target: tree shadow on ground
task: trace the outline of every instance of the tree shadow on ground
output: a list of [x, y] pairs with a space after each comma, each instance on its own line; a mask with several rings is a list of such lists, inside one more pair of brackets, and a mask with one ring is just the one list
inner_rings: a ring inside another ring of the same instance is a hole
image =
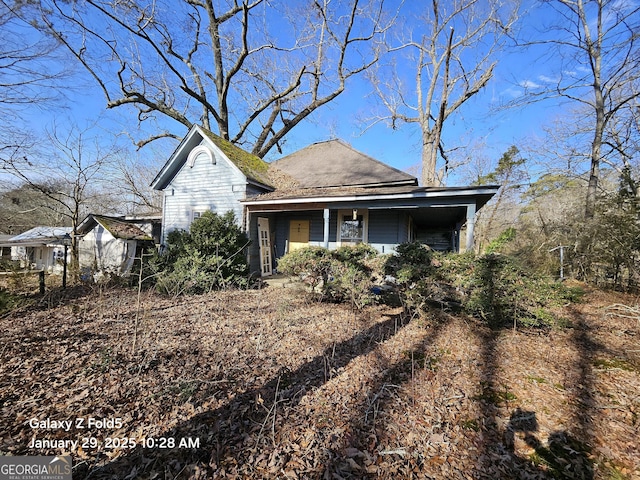
[[[197, 465], [205, 469], [198, 478], [211, 478], [213, 471], [232, 470], [246, 455], [243, 450], [256, 447], [256, 438], [260, 437], [273, 413], [272, 409], [265, 407], [265, 402], [275, 399], [272, 407], [278, 404], [286, 404], [289, 409], [298, 404], [305, 393], [320, 387], [330, 380], [334, 372], [344, 367], [352, 360], [373, 350], [376, 346], [397, 334], [405, 325], [405, 319], [399, 315], [387, 315], [387, 319], [378, 323], [347, 340], [333, 345], [295, 371], [283, 369], [266, 383], [238, 394], [219, 408], [201, 413], [172, 429], [163, 433], [162, 437], [175, 439], [188, 438], [199, 438], [199, 447], [181, 451], [139, 447], [101, 467], [84, 464], [76, 466], [74, 478], [98, 479], [111, 478], [147, 478], [165, 471], [173, 471], [174, 464], [178, 463], [177, 456], [181, 465]], [[194, 473], [184, 467], [182, 471], [171, 474], [171, 478], [194, 478]]]
[[[481, 342], [481, 376], [480, 393], [476, 398], [480, 403], [484, 423], [481, 429], [483, 436], [482, 449], [472, 478], [545, 478], [592, 480], [594, 476], [594, 466], [592, 458], [592, 419], [597, 413], [594, 408], [591, 357], [600, 347], [590, 337], [587, 323], [577, 314], [572, 340], [578, 355], [578, 363], [566, 366], [573, 375], [567, 375], [568, 387], [576, 393], [571, 400], [574, 414], [568, 420], [571, 426], [569, 430], [552, 432], [545, 441], [539, 438], [537, 414], [533, 411], [524, 411], [518, 407], [511, 411], [508, 422], [503, 429], [504, 415], [518, 402], [507, 386], [501, 383], [500, 374], [503, 359], [500, 350], [500, 343], [514, 324], [512, 316], [518, 314], [505, 301], [504, 294], [500, 292], [499, 265], [488, 262], [481, 265], [482, 271], [478, 273], [483, 280], [483, 299], [487, 306], [486, 327], [478, 329], [476, 333]], [[515, 450], [516, 437], [521, 438], [529, 448], [528, 458], [521, 457]], [[493, 473], [489, 475], [485, 472], [500, 472], [500, 477]]]
[[[287, 464], [288, 454], [268, 445], [268, 437], [275, 438], [282, 431], [286, 433], [286, 422], [301, 420], [280, 413], [287, 409], [292, 412], [304, 396], [328, 383], [340, 370], [357, 357], [374, 352], [379, 344], [391, 339], [405, 327], [405, 320], [399, 316], [390, 316], [385, 320], [345, 341], [333, 345], [295, 371], [281, 370], [266, 383], [238, 394], [221, 407], [197, 415], [163, 434], [167, 438], [200, 438], [200, 448], [184, 451], [138, 448], [101, 467], [79, 465], [73, 478], [153, 478], [161, 472], [170, 478], [211, 478], [214, 472], [238, 477], [236, 467], [259, 456], [261, 447], [270, 447], [275, 471]], [[594, 357], [605, 348], [594, 340], [587, 321], [575, 310], [571, 340], [579, 358], [575, 364], [567, 366], [567, 391], [572, 392], [572, 416], [567, 419], [570, 428], [552, 432], [545, 438], [539, 428], [537, 412], [519, 408], [508, 387], [501, 382], [499, 372], [503, 369], [500, 343], [513, 324], [498, 304], [492, 312], [495, 318], [475, 331], [481, 345], [479, 394], [473, 398], [479, 403], [482, 416], [479, 434], [482, 440], [474, 471], [464, 473], [472, 479], [519, 478], [548, 478], [593, 480], [594, 476], [591, 432], [596, 414], [592, 373]], [[323, 452], [320, 462], [306, 478], [377, 478], [377, 474], [367, 470], [367, 452], [380, 446], [374, 412], [382, 412], [393, 400], [396, 389], [407, 385], [411, 380], [415, 359], [406, 356], [395, 363], [386, 363], [365, 389], [365, 395], [357, 400], [346, 433]], [[410, 458], [400, 451], [395, 454], [406, 478], [423, 478], [421, 467], [430, 460], [420, 451]], [[447, 320], [443, 315], [428, 322], [429, 329], [421, 339], [410, 346], [411, 351], [424, 351], [436, 342]], [[487, 278], [487, 300], [499, 295], [497, 282]], [[517, 440], [527, 445], [530, 453], [525, 457], [513, 447]], [[280, 474], [254, 470], [255, 478], [275, 478]], [[359, 437], [355, 432], [368, 434]]]

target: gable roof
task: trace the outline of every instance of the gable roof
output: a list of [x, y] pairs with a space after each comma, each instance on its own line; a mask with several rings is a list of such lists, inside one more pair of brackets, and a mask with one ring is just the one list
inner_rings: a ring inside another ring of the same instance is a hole
[[113, 217], [101, 215], [89, 214], [80, 224], [77, 230], [80, 235], [84, 235], [94, 228], [98, 224], [105, 228], [113, 237], [121, 239], [132, 240], [152, 240], [152, 238], [145, 232], [132, 222], [124, 220], [123, 218]]
[[193, 125], [187, 134], [153, 180], [151, 186], [157, 190], [162, 190], [168, 185], [185, 163], [191, 150], [204, 142], [211, 148], [220, 152], [251, 182], [273, 190], [273, 183], [268, 174], [269, 164], [260, 158], [240, 148], [228, 141], [198, 125]]
[[331, 140], [323, 142], [315, 143], [289, 155], [271, 163], [272, 166], [294, 178], [300, 188], [365, 186], [417, 185], [418, 181], [415, 177], [383, 163], [355, 149], [341, 140]]

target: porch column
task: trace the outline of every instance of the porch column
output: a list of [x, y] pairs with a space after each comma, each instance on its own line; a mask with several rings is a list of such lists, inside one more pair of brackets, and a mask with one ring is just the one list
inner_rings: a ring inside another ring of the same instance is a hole
[[328, 208], [325, 208], [323, 213], [324, 221], [323, 240], [324, 244], [324, 248], [328, 249], [329, 247], [329, 236], [330, 216], [330, 212]]
[[476, 204], [467, 204], [467, 212], [466, 227], [467, 225], [466, 234], [466, 251], [468, 252], [473, 250], [474, 246], [474, 228], [475, 224]]

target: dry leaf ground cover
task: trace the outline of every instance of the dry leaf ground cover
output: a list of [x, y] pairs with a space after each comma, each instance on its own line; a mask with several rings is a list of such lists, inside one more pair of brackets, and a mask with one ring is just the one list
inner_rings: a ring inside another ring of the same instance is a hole
[[[491, 479], [528, 478], [640, 479], [640, 321], [622, 305], [637, 306], [637, 298], [591, 291], [582, 303], [567, 306], [560, 314], [566, 317], [571, 327], [557, 330], [491, 330], [475, 319], [434, 310], [423, 318], [405, 318], [400, 309], [378, 306], [356, 313], [342, 305], [314, 303], [298, 289], [269, 287], [264, 290], [223, 292], [172, 299], [144, 292], [139, 302], [135, 292], [123, 289], [68, 289], [64, 295], [50, 294], [32, 306], [0, 318], [0, 455], [72, 454], [75, 479], [295, 478], [300, 479], [380, 478]], [[63, 447], [45, 448], [42, 440], [62, 442]]]

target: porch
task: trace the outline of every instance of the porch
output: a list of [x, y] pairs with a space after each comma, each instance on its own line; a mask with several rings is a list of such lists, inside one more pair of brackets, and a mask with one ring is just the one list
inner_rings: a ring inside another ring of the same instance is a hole
[[245, 209], [245, 228], [252, 242], [249, 254], [250, 268], [266, 277], [275, 271], [277, 259], [294, 249], [311, 245], [334, 249], [344, 245], [363, 242], [369, 244], [381, 253], [392, 253], [398, 244], [413, 241], [424, 243], [436, 250], [457, 252], [473, 248], [473, 232], [476, 212], [492, 197], [498, 187], [491, 186], [468, 189], [427, 189], [419, 187], [384, 189], [362, 189], [347, 196], [338, 189], [328, 192], [309, 191], [305, 195], [271, 198], [267, 195], [244, 201]]

